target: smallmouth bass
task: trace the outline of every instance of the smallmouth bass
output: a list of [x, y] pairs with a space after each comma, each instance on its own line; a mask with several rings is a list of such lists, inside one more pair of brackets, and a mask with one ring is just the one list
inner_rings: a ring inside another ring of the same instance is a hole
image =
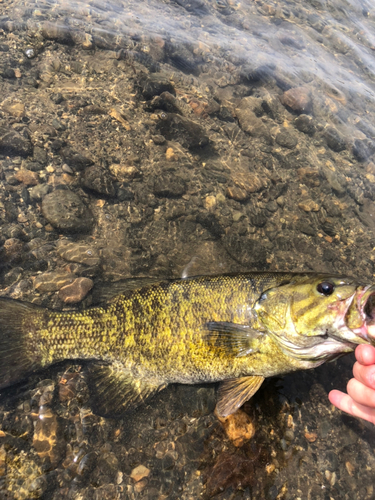
[[219, 416], [225, 417], [234, 412], [258, 390], [265, 377], [280, 375], [297, 370], [313, 368], [344, 353], [352, 351], [358, 343], [367, 343], [375, 323], [375, 287], [352, 278], [308, 273], [271, 273], [253, 272], [160, 281], [156, 279], [132, 279], [120, 284], [113, 283], [113, 297], [102, 306], [79, 311], [57, 312], [34, 305], [4, 298], [0, 298], [0, 389], [14, 384], [30, 373], [65, 359], [87, 360], [87, 379], [95, 413], [115, 417], [136, 406], [171, 383], [192, 384], [221, 381], [216, 410]]

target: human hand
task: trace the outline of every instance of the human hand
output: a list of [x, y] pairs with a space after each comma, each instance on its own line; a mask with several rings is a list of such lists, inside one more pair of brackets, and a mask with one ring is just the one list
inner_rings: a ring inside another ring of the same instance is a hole
[[355, 355], [357, 360], [353, 367], [353, 373], [354, 377], [347, 384], [347, 394], [337, 390], [331, 391], [328, 396], [331, 403], [340, 409], [356, 417], [359, 417], [375, 424], [375, 347], [367, 345], [358, 345], [355, 351]]

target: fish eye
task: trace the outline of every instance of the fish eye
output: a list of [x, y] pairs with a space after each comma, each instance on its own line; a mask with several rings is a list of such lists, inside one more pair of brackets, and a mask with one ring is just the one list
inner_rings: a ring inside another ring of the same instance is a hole
[[326, 281], [322, 282], [317, 285], [317, 291], [321, 294], [325, 296], [329, 296], [333, 293], [334, 289], [335, 288], [333, 283]]

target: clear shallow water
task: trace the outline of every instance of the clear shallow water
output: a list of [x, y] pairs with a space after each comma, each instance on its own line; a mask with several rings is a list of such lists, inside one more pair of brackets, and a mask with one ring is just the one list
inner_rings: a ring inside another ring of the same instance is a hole
[[[374, 101], [374, 7], [363, 2], [179, 2], [83, 4], [2, 2], [0, 10], [1, 177], [0, 206], [2, 295], [60, 308], [83, 301], [87, 306], [105, 282], [142, 275], [178, 277], [190, 261], [189, 275], [250, 269], [327, 271], [373, 279], [375, 150]], [[117, 421], [92, 415], [80, 366], [64, 365], [32, 377], [26, 385], [2, 392], [0, 452], [1, 494], [6, 498], [225, 498], [373, 498], [373, 428], [331, 409], [326, 393], [334, 387], [343, 389], [351, 374], [352, 356], [315, 370], [268, 382], [245, 408], [258, 429], [253, 439], [236, 448], [214, 418], [215, 387], [171, 387], [134, 414]]]

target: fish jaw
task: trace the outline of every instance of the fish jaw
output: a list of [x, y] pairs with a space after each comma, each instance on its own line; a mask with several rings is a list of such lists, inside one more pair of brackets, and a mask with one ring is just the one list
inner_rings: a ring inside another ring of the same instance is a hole
[[358, 343], [370, 343], [375, 345], [375, 285], [363, 287], [358, 289], [349, 308], [345, 316], [345, 322], [347, 326], [362, 342], [355, 342]]

